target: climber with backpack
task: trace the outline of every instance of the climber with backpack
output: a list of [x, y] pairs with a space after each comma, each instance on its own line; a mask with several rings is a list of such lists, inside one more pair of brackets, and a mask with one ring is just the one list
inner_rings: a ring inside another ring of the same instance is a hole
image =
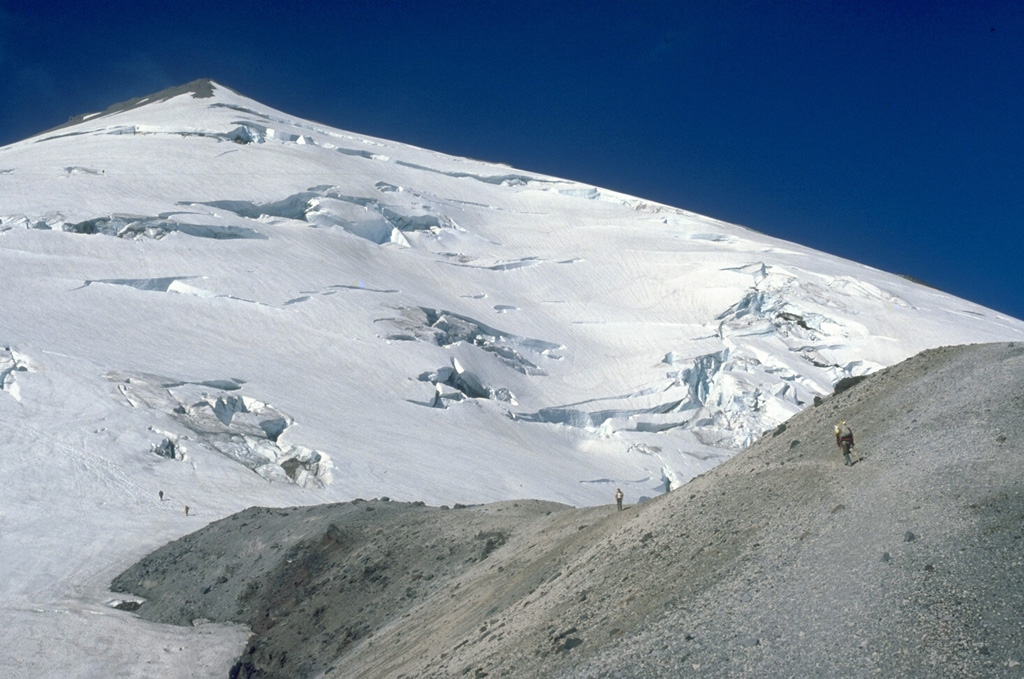
[[[851, 457], [854, 445], [854, 439], [852, 431], [847, 425], [845, 420], [841, 420], [834, 428], [836, 444], [841, 450], [843, 454], [846, 466], [852, 466], [854, 463]], [[860, 462], [860, 456], [857, 454], [857, 461]]]

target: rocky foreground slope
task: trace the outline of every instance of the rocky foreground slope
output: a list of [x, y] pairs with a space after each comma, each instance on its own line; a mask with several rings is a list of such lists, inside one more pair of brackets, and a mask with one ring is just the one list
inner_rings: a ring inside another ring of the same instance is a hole
[[[248, 509], [162, 548], [115, 579], [112, 589], [146, 598], [137, 614], [151, 620], [190, 625], [209, 620], [244, 622], [254, 632], [231, 673], [234, 677], [583, 677], [780, 676], [1021, 677], [1024, 663], [1024, 344], [997, 344], [933, 349], [880, 372], [804, 411], [726, 463], [653, 501], [617, 512], [613, 505], [580, 509], [535, 500], [446, 509], [380, 500], [290, 509]], [[840, 417], [852, 424], [863, 461], [846, 468], [834, 445], [831, 428]]]

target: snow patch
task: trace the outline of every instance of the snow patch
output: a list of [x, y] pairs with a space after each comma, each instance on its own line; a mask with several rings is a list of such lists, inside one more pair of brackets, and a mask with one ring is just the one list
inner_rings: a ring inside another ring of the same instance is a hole
[[577, 198], [581, 198], [591, 200], [597, 199], [601, 197], [601, 193], [598, 189], [591, 187], [587, 187], [583, 188], [561, 189], [557, 191], [560, 195]]
[[832, 278], [829, 284], [830, 288], [852, 297], [878, 300], [899, 308], [910, 308], [910, 304], [898, 296], [891, 294], [870, 283], [847, 276]]
[[558, 194], [567, 197], [606, 202], [625, 206], [636, 211], [658, 213], [662, 211], [661, 206], [654, 205], [634, 197], [607, 190], [603, 190], [596, 187], [574, 185], [572, 188], [557, 189]]

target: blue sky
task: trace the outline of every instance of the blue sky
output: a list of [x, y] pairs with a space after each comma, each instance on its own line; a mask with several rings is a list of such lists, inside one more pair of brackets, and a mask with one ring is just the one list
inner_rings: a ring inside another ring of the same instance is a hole
[[270, 3], [0, 0], [0, 146], [111, 104], [205, 76], [280, 110], [349, 130], [598, 185], [740, 224], [924, 282], [1016, 317], [1024, 316], [1024, 3], [1017, 0], [838, 2], [819, 1], [545, 2], [358, 1]]

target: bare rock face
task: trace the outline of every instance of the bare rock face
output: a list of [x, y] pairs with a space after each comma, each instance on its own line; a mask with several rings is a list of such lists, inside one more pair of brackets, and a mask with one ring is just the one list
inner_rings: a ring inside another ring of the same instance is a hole
[[[168, 545], [117, 577], [112, 588], [145, 597], [139, 616], [184, 625], [199, 619], [243, 621], [254, 633], [231, 673], [235, 677], [423, 677], [936, 676], [1019, 677], [1024, 659], [1024, 589], [1020, 580], [1024, 523], [1024, 345], [1003, 344], [935, 349], [851, 385], [771, 431], [745, 452], [655, 501], [617, 511], [613, 505], [579, 509], [527, 500], [450, 510], [382, 501], [282, 510], [252, 508]], [[860, 461], [848, 468], [835, 444], [832, 427], [842, 418], [853, 428]]]

